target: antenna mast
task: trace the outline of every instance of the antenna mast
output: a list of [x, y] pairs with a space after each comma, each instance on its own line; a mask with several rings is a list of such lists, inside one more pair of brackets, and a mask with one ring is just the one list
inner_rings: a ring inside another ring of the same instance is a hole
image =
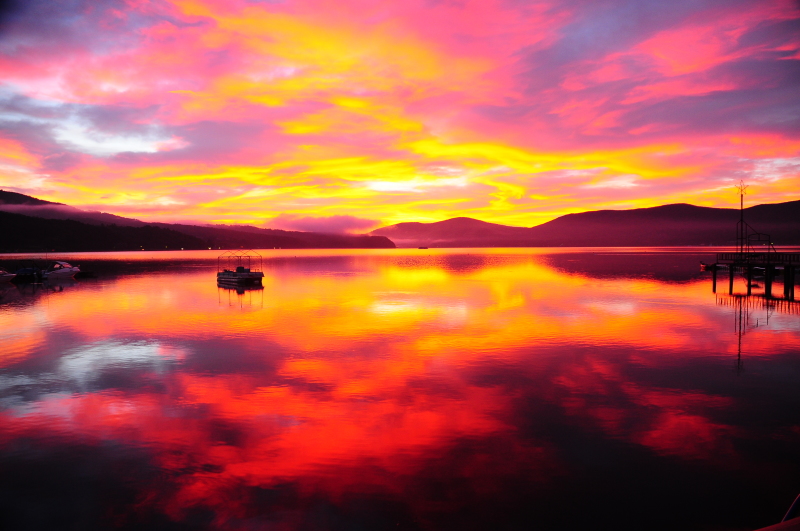
[[739, 191], [740, 199], [740, 219], [737, 225], [737, 245], [739, 254], [747, 251], [747, 227], [743, 217], [743, 200], [746, 190], [750, 186], [745, 184], [741, 179], [740, 182], [735, 188]]

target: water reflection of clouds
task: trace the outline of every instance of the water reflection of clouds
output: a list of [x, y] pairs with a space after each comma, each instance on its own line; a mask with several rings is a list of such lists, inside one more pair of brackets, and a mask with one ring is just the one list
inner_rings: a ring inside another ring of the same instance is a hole
[[753, 318], [758, 319], [758, 326], [767, 329], [775, 331], [800, 332], [800, 312], [796, 315], [789, 315], [776, 313], [771, 315], [767, 318], [767, 311], [762, 311], [760, 312], [753, 312]]
[[156, 342], [148, 342], [142, 341], [136, 342], [106, 341], [87, 346], [76, 347], [65, 353], [59, 360], [57, 371], [59, 379], [71, 381], [83, 386], [97, 379], [106, 370], [141, 370], [146, 369], [158, 373], [162, 373], [174, 363], [185, 359], [186, 353], [183, 349], [166, 346]]
[[24, 406], [29, 411], [35, 402], [51, 402], [54, 396], [67, 396], [72, 393], [96, 392], [108, 388], [117, 388], [123, 383], [120, 379], [109, 378], [110, 373], [117, 372], [128, 380], [138, 373], [146, 372], [162, 375], [177, 363], [186, 358], [186, 353], [184, 349], [167, 346], [154, 342], [128, 342], [111, 340], [72, 348], [66, 351], [57, 361], [53, 371], [37, 371], [33, 368], [22, 374], [10, 375], [0, 375], [0, 395], [4, 407]]
[[[527, 493], [524, 502], [545, 510], [540, 498], [564, 486], [589, 485], [616, 483], [616, 492], [594, 494], [612, 503], [628, 484], [661, 481], [679, 488], [682, 483], [662, 470], [678, 464], [703, 468], [694, 481], [705, 486], [736, 459], [748, 470], [758, 470], [764, 458], [752, 455], [749, 439], [773, 445], [776, 431], [764, 431], [757, 409], [742, 409], [751, 397], [740, 390], [752, 386], [784, 432], [793, 414], [791, 367], [789, 356], [763, 358], [781, 371], [749, 373], [738, 387], [726, 358], [737, 348], [729, 309], [716, 307], [708, 283], [671, 284], [648, 278], [590, 279], [558, 272], [529, 258], [466, 260], [450, 274], [454, 260], [410, 260], [400, 268], [385, 256], [350, 260], [363, 271], [353, 275], [325, 275], [325, 267], [340, 268], [343, 261], [314, 261], [314, 273], [287, 270], [271, 277], [263, 311], [242, 313], [220, 309], [213, 274], [192, 271], [169, 283], [169, 297], [144, 274], [108, 285], [102, 300], [72, 297], [36, 326], [69, 330], [75, 343], [57, 354], [50, 369], [37, 371], [35, 351], [25, 373], [0, 381], [19, 405], [3, 418], [2, 438], [55, 433], [69, 441], [102, 446], [148, 447], [168, 486], [142, 496], [151, 509], [180, 522], [195, 510], [209, 511], [220, 525], [235, 527], [263, 509], [263, 497], [288, 493], [290, 511], [319, 500], [339, 508], [342, 500], [377, 492], [419, 521], [437, 514], [456, 514], [483, 503], [489, 491], [506, 500], [517, 487]], [[771, 320], [782, 329], [753, 331], [760, 352], [796, 349], [797, 331]]]
[[[685, 459], [704, 459], [718, 467], [724, 467], [727, 460], [736, 458], [738, 453], [732, 442], [733, 437], [742, 436], [741, 428], [731, 425], [726, 412], [737, 405], [731, 397], [693, 389], [691, 380], [678, 387], [660, 387], [659, 380], [665, 379], [658, 373], [665, 371], [665, 367], [649, 367], [634, 380], [629, 359], [604, 359], [594, 353], [588, 354], [557, 377], [556, 382], [560, 389], [561, 400], [570, 415], [589, 425], [594, 425], [603, 430], [608, 437], [616, 438], [647, 447], [661, 454], [678, 456]], [[708, 379], [708, 368], [699, 363], [694, 366]], [[669, 378], [673, 385], [681, 380]], [[683, 369], [674, 367], [670, 372]]]

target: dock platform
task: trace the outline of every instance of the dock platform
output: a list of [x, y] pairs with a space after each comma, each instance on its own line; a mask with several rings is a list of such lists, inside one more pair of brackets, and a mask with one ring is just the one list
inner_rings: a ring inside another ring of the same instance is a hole
[[795, 285], [797, 281], [797, 272], [800, 267], [800, 253], [786, 253], [771, 251], [765, 252], [742, 251], [738, 252], [717, 253], [716, 262], [708, 267], [712, 271], [713, 290], [716, 294], [718, 270], [727, 268], [729, 280], [728, 294], [733, 294], [734, 277], [736, 273], [744, 274], [747, 284], [747, 295], [751, 294], [753, 287], [761, 287], [754, 284], [754, 279], [763, 277], [764, 297], [773, 298], [773, 284], [778, 277], [782, 277], [783, 283], [783, 298], [790, 300], [795, 300]]

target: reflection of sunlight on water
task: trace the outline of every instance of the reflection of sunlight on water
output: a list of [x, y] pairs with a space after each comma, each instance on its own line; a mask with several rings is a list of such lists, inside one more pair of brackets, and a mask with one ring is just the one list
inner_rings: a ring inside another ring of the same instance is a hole
[[634, 315], [637, 310], [637, 305], [632, 302], [626, 301], [621, 301], [602, 301], [586, 304], [592, 311], [596, 310], [619, 315]]
[[418, 304], [401, 301], [377, 301], [371, 304], [370, 309], [373, 313], [384, 314], [410, 312], [418, 312], [422, 310], [422, 307]]
[[414, 269], [410, 267], [405, 268], [393, 267], [387, 267], [380, 270], [381, 275], [385, 281], [391, 284], [398, 284], [410, 287], [415, 287], [421, 284], [425, 284], [430, 283], [434, 284], [447, 281], [449, 276], [447, 272], [443, 270], [428, 267], [421, 269]]

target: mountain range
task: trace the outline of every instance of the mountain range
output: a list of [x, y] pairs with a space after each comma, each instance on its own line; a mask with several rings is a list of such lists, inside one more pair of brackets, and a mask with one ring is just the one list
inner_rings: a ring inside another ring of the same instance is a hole
[[[461, 217], [433, 223], [407, 222], [380, 228], [369, 234], [389, 237], [398, 247], [486, 247], [629, 246], [661, 246], [734, 245], [736, 240], [736, 226], [741, 214], [738, 209], [700, 207], [687, 204], [673, 204], [655, 207], [625, 210], [603, 210], [565, 215], [543, 224], [529, 228], [508, 226]], [[775, 245], [800, 245], [800, 200], [782, 203], [758, 205], [744, 209], [744, 220], [757, 232], [768, 234]]]
[[689, 246], [707, 245], [722, 246], [735, 244], [737, 222], [742, 214], [753, 230], [770, 235], [775, 245], [800, 245], [800, 201], [758, 205], [743, 210], [701, 207], [684, 204], [625, 210], [604, 210], [565, 215], [535, 227], [516, 227], [460, 217], [432, 223], [409, 222], [383, 227], [365, 235], [349, 235], [267, 229], [250, 226], [151, 223], [101, 212], [87, 211], [13, 192], [0, 191], [0, 252], [76, 251], [189, 249], [286, 248], [484, 247]]

